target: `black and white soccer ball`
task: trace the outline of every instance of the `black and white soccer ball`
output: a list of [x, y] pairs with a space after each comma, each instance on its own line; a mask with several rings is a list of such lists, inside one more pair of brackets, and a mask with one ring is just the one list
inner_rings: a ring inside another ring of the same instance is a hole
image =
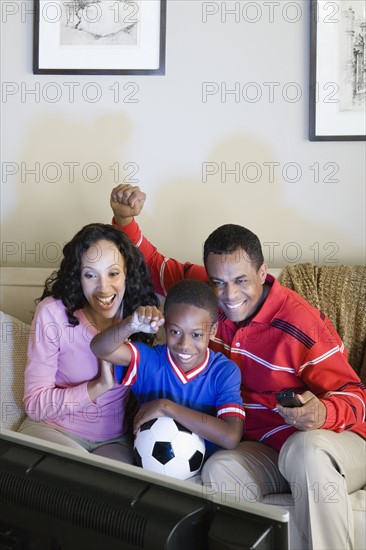
[[143, 424], [139, 429], [136, 434], [134, 445], [135, 458], [138, 465], [148, 470], [174, 477], [181, 480], [187, 479], [199, 473], [202, 466], [205, 454], [205, 442], [201, 437], [187, 429], [171, 418], [167, 417], [159, 417]]

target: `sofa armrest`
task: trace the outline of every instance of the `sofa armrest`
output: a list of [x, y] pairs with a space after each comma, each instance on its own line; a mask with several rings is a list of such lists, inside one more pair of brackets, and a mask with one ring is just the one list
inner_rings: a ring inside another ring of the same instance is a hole
[[17, 430], [25, 416], [23, 404], [24, 380], [24, 374], [27, 358], [27, 348], [30, 326], [15, 318], [0, 311], [0, 339], [1, 343], [0, 364], [0, 403], [1, 407], [0, 430], [3, 428]]

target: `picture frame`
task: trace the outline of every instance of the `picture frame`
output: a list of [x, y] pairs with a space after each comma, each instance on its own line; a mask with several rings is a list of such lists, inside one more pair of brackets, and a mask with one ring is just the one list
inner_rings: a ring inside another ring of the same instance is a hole
[[309, 141], [364, 141], [366, 137], [366, 114], [365, 107], [366, 103], [365, 30], [365, 3], [357, 0], [350, 0], [346, 2], [342, 0], [311, 0], [310, 47]]
[[167, 0], [53, 0], [34, 0], [33, 69], [33, 74], [123, 75], [165, 75], [166, 25]]

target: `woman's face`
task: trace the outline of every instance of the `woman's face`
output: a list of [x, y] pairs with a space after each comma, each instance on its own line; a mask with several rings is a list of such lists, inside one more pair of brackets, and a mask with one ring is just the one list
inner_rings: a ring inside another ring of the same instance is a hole
[[112, 319], [116, 316], [124, 296], [125, 290], [126, 275], [125, 262], [118, 248], [113, 242], [103, 239], [93, 244], [83, 255], [81, 261], [81, 283], [83, 292], [87, 302], [85, 309], [95, 319], [105, 320]]

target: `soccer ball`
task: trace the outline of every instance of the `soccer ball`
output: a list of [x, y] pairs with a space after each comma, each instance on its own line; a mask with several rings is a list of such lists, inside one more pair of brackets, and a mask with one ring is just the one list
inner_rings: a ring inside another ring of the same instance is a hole
[[136, 435], [134, 445], [135, 458], [138, 465], [146, 469], [162, 474], [174, 477], [181, 480], [185, 480], [199, 473], [202, 465], [205, 453], [205, 442], [201, 437], [193, 433], [171, 418], [167, 417], [161, 417], [151, 420], [143, 424], [139, 429]]

